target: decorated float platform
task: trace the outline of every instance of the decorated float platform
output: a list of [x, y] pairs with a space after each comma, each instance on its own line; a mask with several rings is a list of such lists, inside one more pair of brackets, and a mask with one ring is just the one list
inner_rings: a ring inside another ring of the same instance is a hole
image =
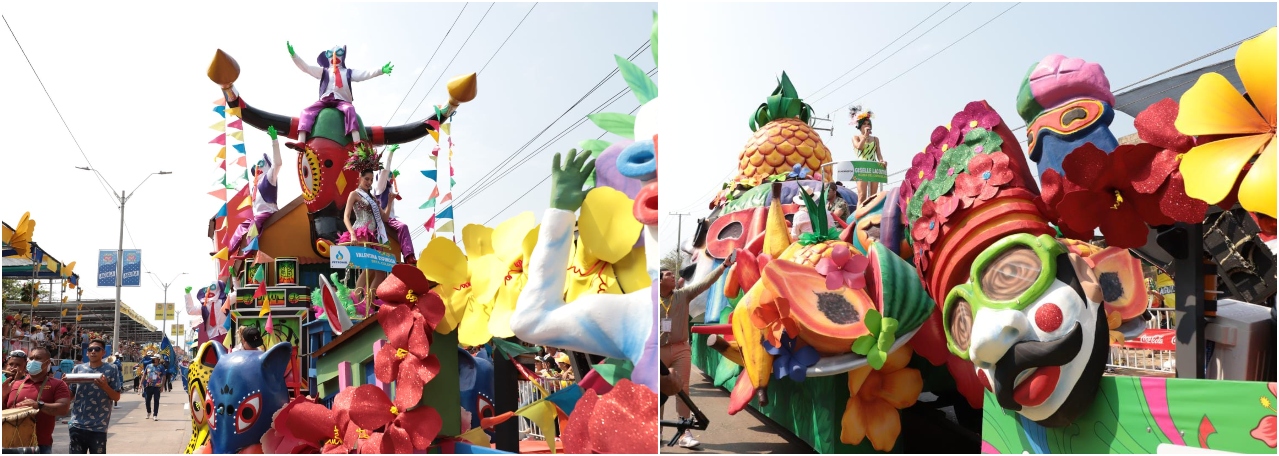
[[[620, 141], [589, 140], [553, 160], [550, 208], [539, 218], [529, 211], [491, 226], [455, 222], [452, 210], [453, 152], [466, 128], [452, 125], [454, 113], [478, 95], [476, 73], [448, 81], [449, 100], [424, 119], [399, 126], [366, 126], [349, 100], [349, 84], [392, 72], [391, 64], [370, 72], [345, 68], [345, 45], [319, 53], [313, 65], [296, 55], [290, 43], [289, 51], [299, 69], [320, 80], [320, 99], [294, 118], [251, 105], [235, 86], [241, 70], [233, 57], [218, 49], [207, 72], [223, 94], [215, 104], [218, 155], [225, 190], [212, 192], [225, 203], [208, 225], [218, 279], [208, 286], [187, 292], [188, 311], [197, 316], [198, 342], [184, 387], [191, 399], [192, 435], [186, 453], [614, 453], [655, 453], [657, 392], [655, 279], [657, 258], [643, 247], [656, 241], [656, 85], [634, 63], [618, 58], [619, 70], [642, 105], [637, 115], [606, 113], [595, 123]], [[418, 209], [429, 210], [426, 244], [414, 246], [407, 227], [393, 215], [400, 175], [391, 165], [397, 145], [417, 140], [435, 141], [434, 168], [420, 171], [435, 190]], [[576, 383], [547, 390], [521, 362], [540, 344], [571, 352]], [[281, 207], [276, 200], [282, 140], [298, 153], [300, 197]], [[270, 135], [273, 149], [254, 164], [244, 141], [245, 124]], [[239, 350], [244, 328], [256, 328], [262, 336], [261, 350]], [[531, 425], [539, 439], [520, 438]], [[532, 384], [531, 394], [523, 394], [520, 383]], [[484, 347], [474, 355], [465, 347]]]
[[[1182, 78], [1189, 87], [1179, 99], [1153, 99], [1134, 114], [1138, 136], [1122, 143], [1109, 131], [1117, 102], [1100, 64], [1054, 54], [1030, 66], [1017, 93], [1017, 114], [1027, 125], [1025, 150], [1002, 116], [983, 101], [970, 102], [923, 140], [901, 185], [863, 199], [844, 221], [831, 216], [844, 187], [830, 185], [831, 156], [810, 124], [810, 110], [784, 72], [773, 92], [750, 117], [753, 134], [740, 154], [739, 174], [713, 199], [693, 241], [694, 281], [714, 280], [700, 308], [694, 308], [693, 362], [717, 385], [730, 391], [730, 415], [751, 407], [823, 453], [942, 451], [976, 453], [1153, 453], [1207, 450], [1235, 453], [1275, 452], [1275, 95], [1275, 28], [1242, 43], [1231, 69], [1236, 81], [1208, 69]], [[924, 423], [914, 411], [942, 409], [951, 417]], [[870, 112], [852, 112], [855, 126], [871, 122]]]

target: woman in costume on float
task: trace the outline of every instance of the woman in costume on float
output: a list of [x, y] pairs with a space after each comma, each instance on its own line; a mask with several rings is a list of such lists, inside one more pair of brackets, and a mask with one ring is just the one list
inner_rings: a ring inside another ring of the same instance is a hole
[[[350, 155], [345, 168], [359, 172], [358, 188], [349, 194], [343, 219], [347, 230], [339, 239], [339, 244], [362, 242], [387, 244], [388, 240], [386, 224], [395, 201], [395, 195], [392, 191], [388, 203], [384, 208], [372, 193], [372, 188], [375, 172], [382, 168], [379, 155], [366, 145], [362, 144]], [[368, 289], [374, 291], [385, 277], [385, 272], [374, 270]], [[366, 276], [370, 271], [364, 271], [357, 280], [357, 284], [365, 284]], [[365, 296], [366, 302], [372, 302], [372, 296]]]
[[[860, 106], [855, 106], [850, 109], [850, 116], [859, 133], [852, 138], [852, 144], [857, 155], [857, 159], [861, 161], [874, 161], [886, 165], [880, 145], [879, 138], [871, 135], [873, 111], [862, 111]], [[879, 182], [857, 181], [859, 205], [873, 198], [879, 191]]]

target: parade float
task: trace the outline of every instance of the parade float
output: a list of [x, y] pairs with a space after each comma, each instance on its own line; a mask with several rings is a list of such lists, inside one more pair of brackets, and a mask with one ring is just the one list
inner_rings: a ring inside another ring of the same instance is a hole
[[[844, 221], [830, 217], [831, 198], [842, 198], [843, 187], [814, 182], [833, 178], [819, 174], [831, 157], [807, 122], [808, 113], [788, 77], [750, 119], [754, 134], [740, 155], [739, 175], [716, 196], [692, 243], [698, 278], [736, 254], [735, 264], [708, 290], [701, 324], [694, 326], [694, 363], [730, 392], [729, 414], [752, 407], [821, 452], [942, 451], [996, 453], [1147, 453], [1204, 449], [1244, 453], [1275, 452], [1274, 295], [1217, 289], [1218, 271], [1203, 227], [1215, 210], [1245, 210], [1266, 242], [1275, 239], [1275, 28], [1241, 45], [1235, 63], [1246, 97], [1218, 73], [1203, 74], [1179, 101], [1160, 100], [1136, 116], [1138, 143], [1121, 145], [1110, 130], [1116, 101], [1101, 65], [1056, 54], [1032, 65], [1017, 93], [1017, 114], [1027, 123], [1025, 151], [1003, 118], [984, 101], [971, 102], [931, 134], [897, 186], [870, 198]], [[1129, 346], [1148, 347], [1163, 330], [1175, 355], [1175, 375], [1113, 375], [1111, 352]], [[1153, 324], [1143, 264], [1156, 250], [1169, 261], [1157, 265], [1174, 280], [1175, 326], [1166, 330]], [[1264, 254], [1252, 269], [1274, 265], [1274, 250]], [[942, 408], [956, 418], [929, 421]], [[1246, 240], [1227, 238], [1227, 245], [1244, 246]]]
[[[250, 106], [234, 87], [240, 68], [230, 55], [218, 49], [207, 74], [224, 95], [217, 105], [220, 153], [224, 206], [209, 223], [218, 280], [187, 297], [201, 343], [192, 356], [187, 381], [193, 431], [187, 453], [466, 453], [541, 452], [656, 453], [656, 309], [654, 297], [657, 257], [643, 246], [656, 244], [656, 85], [634, 64], [619, 57], [619, 70], [643, 106], [636, 116], [607, 113], [592, 118], [605, 130], [625, 139], [614, 143], [588, 139], [576, 150], [554, 155], [550, 204], [540, 224], [532, 213], [524, 213], [491, 227], [469, 223], [453, 236], [452, 190], [455, 179], [451, 160], [454, 144], [453, 112], [478, 94], [475, 73], [448, 82], [449, 101], [423, 120], [395, 127], [364, 126], [352, 103], [350, 84], [392, 72], [392, 64], [370, 72], [347, 68], [345, 45], [322, 52], [311, 66], [289, 45], [289, 53], [300, 70], [320, 80], [320, 99], [293, 118]], [[420, 209], [430, 209], [427, 243], [415, 250], [407, 227], [393, 216], [374, 216], [400, 198], [391, 161], [396, 145], [428, 137], [438, 144], [423, 175], [439, 184]], [[537, 378], [516, 360], [531, 351], [529, 343], [574, 351], [584, 363], [577, 383], [552, 393], [539, 387], [534, 401], [517, 403], [516, 381]], [[302, 197], [280, 207], [275, 200], [281, 135], [297, 153]], [[242, 133], [245, 124], [268, 133], [273, 151], [251, 167]], [[520, 445], [516, 420], [528, 420], [548, 435], [540, 447]], [[265, 343], [260, 351], [239, 350], [238, 327], [258, 327]], [[656, 15], [651, 46], [656, 61]], [[486, 346], [476, 356], [462, 348]], [[354, 210], [357, 228], [345, 224]]]

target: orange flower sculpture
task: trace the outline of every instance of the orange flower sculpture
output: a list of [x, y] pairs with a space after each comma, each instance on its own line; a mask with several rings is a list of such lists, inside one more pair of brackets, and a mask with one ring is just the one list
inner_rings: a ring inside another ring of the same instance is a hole
[[883, 368], [876, 370], [867, 365], [849, 372], [848, 382], [850, 395], [842, 420], [841, 442], [853, 445], [860, 444], [865, 438], [869, 438], [875, 450], [885, 452], [892, 450], [901, 431], [901, 423], [899, 410], [914, 405], [923, 388], [922, 376], [918, 370], [906, 367], [912, 357], [913, 351], [909, 344], [888, 355]]
[[1180, 165], [1188, 195], [1214, 205], [1227, 198], [1241, 176], [1238, 194], [1239, 201], [1246, 210], [1276, 217], [1276, 145], [1274, 141], [1276, 130], [1276, 28], [1271, 28], [1260, 35], [1241, 44], [1236, 55], [1235, 66], [1251, 101], [1244, 98], [1222, 75], [1215, 73], [1204, 74], [1181, 98], [1181, 109], [1174, 124], [1181, 133], [1192, 136], [1224, 135], [1228, 138], [1197, 145], [1183, 156]]

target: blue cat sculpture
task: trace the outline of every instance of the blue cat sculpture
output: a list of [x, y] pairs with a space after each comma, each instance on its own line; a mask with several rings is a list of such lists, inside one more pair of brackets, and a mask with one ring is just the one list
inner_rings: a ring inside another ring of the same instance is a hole
[[292, 354], [292, 346], [288, 343], [278, 343], [265, 352], [249, 350], [228, 353], [224, 345], [213, 343], [215, 365], [208, 381], [209, 393], [211, 398], [210, 435], [212, 454], [233, 454], [259, 443], [263, 435], [272, 425], [272, 416], [288, 402], [289, 396], [285, 381], [285, 372]]
[[[470, 355], [466, 350], [458, 348], [458, 357], [460, 398], [463, 408], [471, 414], [470, 428], [480, 427], [482, 418], [492, 418], [495, 414], [493, 399], [494, 391], [493, 362], [482, 349], [477, 356]], [[491, 438], [493, 432], [488, 431]]]

